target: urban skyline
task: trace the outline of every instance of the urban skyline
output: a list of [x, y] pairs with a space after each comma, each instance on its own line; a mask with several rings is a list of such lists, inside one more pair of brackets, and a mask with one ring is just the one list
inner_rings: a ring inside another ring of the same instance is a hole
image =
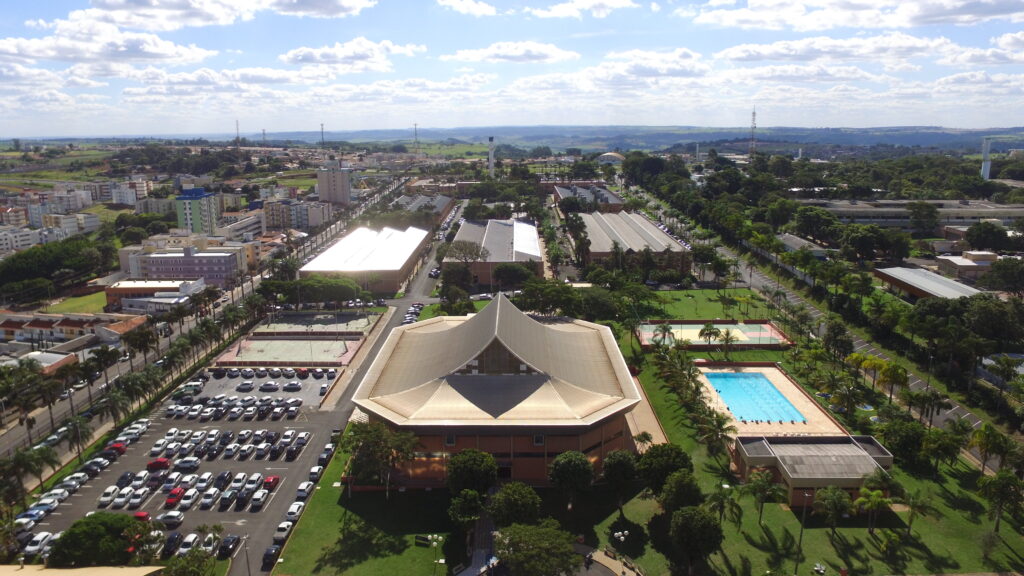
[[434, 0], [408, 3], [391, 0], [91, 0], [7, 4], [0, 30], [0, 111], [4, 137], [96, 136], [231, 132], [236, 118], [247, 131], [316, 130], [321, 122], [330, 130], [517, 125], [748, 125], [754, 107], [763, 126], [850, 127], [917, 125], [982, 128], [1006, 124], [1024, 113], [1024, 6], [1018, 0], [878, 1], [861, 4], [831, 0], [711, 0], [707, 2], [610, 0]]

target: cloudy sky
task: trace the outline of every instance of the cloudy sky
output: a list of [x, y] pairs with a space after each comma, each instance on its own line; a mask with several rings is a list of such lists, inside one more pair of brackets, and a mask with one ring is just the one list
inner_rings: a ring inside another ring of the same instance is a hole
[[145, 134], [231, 133], [237, 118], [244, 133], [300, 130], [389, 128], [566, 124], [746, 126], [756, 106], [759, 126], [855, 127], [893, 125], [935, 125], [972, 128], [1024, 125], [1024, 0], [512, 0], [72, 0], [4, 1], [0, 21], [0, 138]]

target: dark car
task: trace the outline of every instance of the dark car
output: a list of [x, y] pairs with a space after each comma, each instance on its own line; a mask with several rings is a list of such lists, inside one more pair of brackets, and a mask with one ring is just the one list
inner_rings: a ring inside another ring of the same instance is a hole
[[160, 554], [164, 558], [168, 558], [174, 554], [180, 545], [183, 538], [182, 534], [176, 531], [175, 531], [168, 534]]
[[231, 556], [238, 547], [241, 541], [240, 535], [229, 534], [223, 538], [218, 549], [218, 557], [221, 559], [225, 559]]
[[281, 546], [277, 545], [271, 545], [265, 551], [262, 560], [262, 570], [270, 570], [276, 563], [281, 551]]
[[287, 448], [286, 453], [286, 460], [291, 461], [295, 460], [301, 453], [303, 447], [296, 445], [292, 445]]
[[225, 430], [222, 434], [218, 442], [220, 446], [225, 446], [231, 443], [235, 436], [234, 432], [229, 430]]
[[223, 450], [223, 446], [219, 444], [215, 444], [210, 446], [207, 450], [206, 455], [207, 460], [210, 461], [214, 460], [221, 454]]
[[156, 488], [162, 485], [167, 475], [167, 470], [160, 470], [152, 473], [147, 480], [147, 485], [153, 488]]
[[117, 461], [120, 455], [120, 454], [117, 450], [107, 449], [102, 451], [97, 454], [98, 457], [103, 458], [112, 462]]
[[197, 457], [201, 457], [205, 456], [210, 449], [211, 445], [203, 443], [196, 446], [193, 451], [193, 455]]
[[230, 507], [235, 501], [238, 495], [238, 490], [230, 489], [223, 492], [219, 500], [219, 506], [222, 511]]
[[284, 385], [283, 390], [286, 391], [291, 392], [302, 391], [302, 385], [297, 381], [292, 381]]
[[271, 431], [266, 434], [265, 441], [272, 444], [277, 442], [281, 438], [281, 433], [277, 431]]
[[102, 470], [98, 465], [93, 463], [90, 463], [83, 466], [76, 470], [76, 472], [80, 472], [85, 474], [92, 478], [98, 475]]
[[281, 444], [275, 444], [271, 446], [269, 453], [269, 458], [277, 460], [285, 450], [285, 447]]
[[225, 377], [227, 372], [226, 369], [221, 368], [217, 368], [212, 371], [212, 374], [213, 378], [220, 379]]
[[330, 462], [331, 458], [331, 454], [325, 451], [319, 454], [317, 461], [317, 465], [322, 466], [326, 466]]
[[271, 412], [273, 410], [272, 406], [264, 404], [265, 405], [260, 405], [257, 409], [257, 416], [262, 419], [267, 417]]
[[116, 483], [117, 488], [122, 488], [126, 487], [130, 485], [134, 479], [135, 475], [133, 472], [125, 471], [119, 478]]
[[232, 479], [232, 475], [230, 471], [223, 471], [215, 478], [214, 483], [214, 487], [221, 490], [230, 484]]

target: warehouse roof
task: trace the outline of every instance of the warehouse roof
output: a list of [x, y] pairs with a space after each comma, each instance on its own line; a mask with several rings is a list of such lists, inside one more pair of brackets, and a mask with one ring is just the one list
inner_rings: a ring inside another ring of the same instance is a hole
[[963, 297], [969, 297], [980, 293], [981, 291], [938, 274], [923, 269], [913, 268], [895, 267], [891, 268], [881, 268], [875, 270], [876, 275], [885, 281], [895, 280], [902, 283], [930, 296], [953, 299]]
[[516, 262], [542, 260], [542, 254], [536, 227], [528, 222], [514, 219], [504, 220], [464, 221], [454, 239], [475, 242], [488, 250], [487, 262]]
[[607, 213], [595, 212], [590, 214], [580, 213], [586, 227], [587, 235], [591, 243], [590, 248], [591, 253], [611, 252], [616, 241], [624, 252], [632, 251], [638, 252], [649, 246], [653, 252], [661, 252], [667, 249], [671, 251], [684, 251], [683, 246], [644, 217], [633, 213]]
[[363, 227], [354, 230], [300, 269], [301, 272], [350, 272], [400, 270], [414, 254], [429, 232], [413, 227], [402, 231], [386, 227], [379, 231]]

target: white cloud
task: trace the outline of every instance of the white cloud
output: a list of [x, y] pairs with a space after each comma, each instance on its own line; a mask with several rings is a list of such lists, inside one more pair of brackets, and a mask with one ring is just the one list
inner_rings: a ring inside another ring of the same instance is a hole
[[496, 8], [488, 3], [477, 0], [436, 0], [438, 5], [452, 10], [459, 13], [478, 17], [483, 16], [494, 16], [497, 12]]
[[676, 10], [676, 16], [693, 19], [695, 23], [714, 26], [772, 30], [791, 29], [800, 31], [823, 30], [839, 28], [903, 28], [940, 24], [975, 25], [991, 21], [1024, 22], [1024, 5], [1018, 0], [921, 0], [910, 2], [903, 0], [874, 0], [870, 1], [846, 0], [747, 0], [744, 5], [736, 6], [735, 2], [711, 0], [699, 8], [683, 7]]
[[46, 87], [51, 88], [55, 85], [59, 85], [64, 82], [58, 75], [51, 71], [43, 69], [26, 67], [16, 63], [0, 63], [0, 92], [29, 87], [38, 88]]
[[325, 46], [317, 48], [303, 47], [292, 50], [280, 56], [278, 60], [290, 64], [323, 64], [333, 66], [339, 73], [376, 72], [387, 72], [393, 68], [389, 56], [395, 54], [410, 56], [427, 49], [423, 46], [411, 44], [399, 45], [387, 40], [376, 43], [362, 36], [344, 43], [336, 43], [332, 46]]
[[112, 24], [85, 19], [54, 20], [51, 35], [39, 38], [0, 38], [0, 57], [27, 61], [48, 60], [75, 62], [100, 61], [158, 61], [170, 64], [182, 64], [199, 62], [218, 53], [192, 44], [186, 46], [177, 44], [149, 33], [125, 32]]
[[716, 58], [737, 61], [775, 61], [779, 60], [806, 61], [823, 59], [836, 60], [882, 60], [893, 59], [897, 60], [918, 57], [930, 56], [950, 50], [955, 45], [946, 38], [924, 38], [912, 36], [901, 32], [894, 32], [876, 36], [859, 36], [845, 39], [822, 36], [775, 42], [768, 44], [740, 44], [715, 53]]
[[661, 11], [661, 6], [656, 2], [651, 2], [650, 5], [650, 9], [653, 13], [657, 13]]
[[998, 46], [1000, 48], [1007, 50], [1017, 50], [1024, 51], [1024, 31], [1021, 32], [1009, 33], [992, 39], [991, 42]]
[[376, 6], [377, 0], [270, 0], [269, 8], [281, 14], [319, 18], [338, 18], [358, 15], [362, 10]]
[[569, 0], [546, 8], [524, 8], [525, 12], [541, 18], [572, 18], [581, 19], [588, 11], [593, 18], [604, 18], [616, 9], [640, 7], [631, 0]]
[[701, 55], [686, 48], [679, 48], [670, 52], [662, 52], [639, 50], [633, 50], [621, 52], [614, 52], [607, 55], [607, 59], [613, 62], [608, 65], [624, 74], [640, 77], [650, 77], [679, 76], [686, 77], [706, 75], [712, 68], [702, 60]]
[[497, 42], [485, 48], [460, 50], [453, 54], [440, 56], [441, 60], [449, 60], [471, 62], [515, 62], [548, 63], [579, 59], [581, 54], [571, 51], [563, 50], [552, 44], [540, 43], [532, 41], [525, 41], [521, 42]]
[[798, 65], [776, 65], [734, 69], [724, 72], [722, 76], [736, 82], [787, 82], [810, 83], [859, 81], [884, 82], [891, 78], [883, 76], [870, 74], [857, 67], [847, 66]]

